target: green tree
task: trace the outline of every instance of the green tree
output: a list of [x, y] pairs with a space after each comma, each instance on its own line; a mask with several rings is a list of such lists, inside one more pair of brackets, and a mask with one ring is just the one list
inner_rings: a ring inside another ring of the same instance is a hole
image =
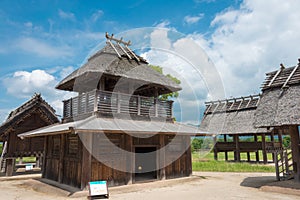
[[290, 146], [291, 141], [290, 136], [284, 136], [283, 139], [283, 145], [285, 148], [289, 148]]
[[[171, 92], [173, 93], [164, 94], [160, 96], [159, 95], [159, 99], [164, 100], [168, 100], [170, 98], [176, 98], [180, 95], [179, 94], [178, 92]], [[149, 65], [152, 69], [162, 74], [163, 74], [163, 71], [162, 67], [159, 66]], [[168, 75], [164, 75], [167, 77], [175, 82], [175, 83], [180, 84], [181, 82], [180, 80], [173, 76], [169, 74], [166, 74]]]
[[191, 145], [192, 151], [196, 151], [201, 149], [203, 143], [203, 139], [199, 138], [195, 138], [192, 140], [192, 144]]

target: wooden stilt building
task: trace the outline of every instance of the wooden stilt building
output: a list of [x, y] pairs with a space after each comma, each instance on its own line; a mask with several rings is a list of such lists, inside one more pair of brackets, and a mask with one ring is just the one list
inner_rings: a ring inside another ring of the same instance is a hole
[[[262, 95], [255, 114], [254, 123], [254, 127], [268, 127], [266, 128], [274, 127], [285, 130], [290, 134], [291, 139], [292, 161], [293, 162], [292, 167], [288, 162], [288, 158], [282, 158], [282, 152], [279, 152], [279, 156], [278, 160], [287, 160], [282, 167], [281, 165], [277, 165], [277, 177], [281, 172], [285, 175], [293, 171], [291, 175], [295, 177], [295, 180], [300, 181], [300, 150], [299, 135], [300, 115], [300, 58], [299, 63], [293, 67], [285, 68], [282, 64], [279, 70], [267, 73], [265, 81], [262, 85]], [[283, 168], [283, 170], [279, 167]]]
[[[282, 132], [278, 131], [275, 129], [259, 128], [255, 128], [253, 124], [254, 118], [254, 114], [256, 111], [257, 106], [260, 100], [260, 95], [254, 95], [246, 97], [234, 98], [216, 101], [206, 102], [206, 109], [200, 127], [204, 130], [216, 135], [215, 136], [214, 157], [218, 159], [218, 153], [224, 153], [226, 162], [228, 159], [228, 152], [234, 152], [234, 161], [241, 161], [241, 153], [247, 153], [247, 162], [262, 162], [266, 164], [268, 160], [267, 154], [273, 151], [269, 150], [283, 147], [282, 146]], [[241, 141], [241, 137], [246, 137], [253, 141]], [[255, 154], [255, 160], [251, 160], [251, 153]], [[269, 161], [274, 162], [274, 155], [273, 154], [273, 159]], [[257, 141], [259, 137], [261, 141]], [[277, 142], [274, 138], [278, 138]], [[258, 156], [262, 154], [262, 158]], [[269, 142], [266, 138], [269, 137]]]
[[62, 124], [22, 134], [21, 137], [29, 137], [46, 136], [45, 149], [46, 154], [43, 166], [43, 177], [62, 183], [84, 189], [89, 181], [102, 180], [107, 180], [109, 185], [119, 185], [130, 184], [142, 180], [157, 180], [188, 176], [192, 173], [190, 142], [190, 135], [201, 134], [197, 128], [174, 122], [172, 113], [173, 101], [166, 101], [158, 99], [160, 95], [181, 90], [180, 86], [165, 76], [153, 70], [143, 58], [137, 55], [129, 48], [130, 42], [125, 42], [107, 35], [107, 45], [88, 59], [87, 63], [72, 73], [58, 84], [57, 89], [78, 92], [78, 96], [64, 101], [64, 111]]
[[15, 173], [16, 158], [19, 158], [21, 162], [23, 157], [36, 157], [37, 162], [36, 164], [40, 167], [44, 154], [44, 137], [28, 138], [21, 140], [18, 136], [18, 134], [22, 133], [46, 126], [59, 122], [58, 118], [55, 114], [55, 110], [42, 98], [40, 94], [35, 94], [31, 99], [10, 113], [7, 119], [0, 127], [0, 137], [4, 144], [3, 149], [0, 160], [1, 171], [6, 173], [7, 176], [11, 176]]

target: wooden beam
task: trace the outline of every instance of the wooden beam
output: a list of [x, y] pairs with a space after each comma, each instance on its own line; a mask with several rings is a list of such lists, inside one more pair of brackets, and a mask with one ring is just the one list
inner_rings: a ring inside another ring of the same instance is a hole
[[218, 160], [218, 151], [216, 147], [217, 141], [217, 136], [213, 136], [214, 151], [214, 160]]
[[59, 183], [63, 183], [64, 173], [64, 165], [65, 157], [64, 159], [65, 153], [65, 145], [66, 147], [65, 142], [66, 138], [65, 134], [61, 134], [60, 137], [61, 137], [60, 140], [60, 149], [59, 162], [58, 177], [58, 181]]
[[187, 172], [186, 175], [189, 176], [192, 174], [192, 164], [191, 149], [191, 140], [189, 136], [184, 137], [186, 138], [186, 145], [188, 145], [188, 147], [186, 153], [186, 165], [187, 163], [186, 168]]
[[294, 175], [295, 181], [300, 182], [300, 158], [299, 141], [299, 135], [298, 126], [291, 126], [289, 127], [289, 131], [291, 138], [291, 145], [292, 155], [293, 163]]
[[[275, 147], [275, 143], [274, 132], [271, 132], [270, 137], [272, 144], [273, 147]], [[274, 163], [275, 161], [275, 153], [272, 153], [272, 159]]]
[[[226, 151], [224, 152], [225, 156], [225, 161], [228, 161], [228, 152]], [[224, 142], [227, 142], [227, 136], [228, 135], [224, 134]]]
[[165, 180], [166, 178], [166, 173], [165, 158], [166, 160], [165, 151], [165, 138], [166, 136], [162, 134], [160, 134], [159, 137], [159, 142], [160, 146], [159, 155], [160, 153], [159, 158], [159, 177], [160, 175], [159, 179], [161, 180]]
[[232, 136], [234, 137], [233, 138], [236, 146], [235, 155], [235, 161], [241, 162], [239, 161], [241, 161], [240, 158], [240, 148], [239, 139], [239, 135], [237, 134]]
[[46, 174], [47, 166], [46, 168], [47, 164], [46, 166], [47, 162], [48, 149], [48, 145], [49, 137], [51, 136], [45, 136], [44, 139], [44, 152], [43, 156], [42, 171], [42, 178], [45, 178]]
[[129, 185], [133, 183], [134, 164], [133, 157], [134, 157], [133, 148], [133, 137], [130, 135], [125, 134], [125, 148], [127, 156], [126, 161], [126, 166], [127, 174], [126, 172], [127, 180], [127, 184], [129, 184]]
[[262, 134], [262, 146], [263, 160], [264, 164], [267, 164], [267, 160], [268, 162], [267, 158], [266, 145], [266, 143], [265, 134]]
[[91, 149], [92, 151], [92, 140], [93, 134], [91, 133], [83, 133], [85, 134], [81, 134], [80, 138], [81, 138], [83, 145], [82, 150], [83, 148], [82, 157], [82, 162], [81, 181], [81, 189], [85, 189], [91, 179], [91, 169], [92, 157], [90, 151]]
[[[256, 162], [257, 162], [261, 161], [259, 159], [259, 150], [258, 150], [255, 152], [256, 156]], [[254, 141], [257, 142], [258, 142], [257, 134], [254, 134]]]

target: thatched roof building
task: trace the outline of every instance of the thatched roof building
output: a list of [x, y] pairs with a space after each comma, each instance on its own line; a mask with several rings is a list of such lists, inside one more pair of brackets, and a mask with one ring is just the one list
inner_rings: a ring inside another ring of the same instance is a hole
[[300, 125], [300, 86], [299, 88], [300, 80], [300, 69], [299, 64], [297, 66], [286, 68], [282, 65], [280, 69], [266, 74], [266, 79], [262, 86], [262, 92], [261, 100], [258, 106], [257, 110], [255, 114], [254, 125], [256, 127], [269, 127], [289, 125]]
[[257, 105], [260, 100], [260, 95], [254, 95], [252, 96], [244, 97], [228, 99], [217, 101], [206, 102], [206, 109], [200, 127], [204, 130], [216, 134], [247, 134], [262, 133], [266, 133], [271, 132], [265, 128], [255, 128], [253, 125], [254, 118], [254, 114], [256, 111]]
[[155, 87], [160, 95], [181, 90], [180, 86], [170, 79], [151, 68], [146, 60], [136, 54], [126, 46], [124, 47], [119, 44], [115, 45], [110, 45], [113, 43], [108, 43], [105, 47], [97, 52], [88, 59], [88, 62], [61, 81], [56, 87], [57, 89], [80, 92], [92, 90], [101, 85], [100, 81], [107, 82], [110, 80], [110, 84], [106, 86], [103, 90], [109, 90], [114, 88], [113, 82], [117, 82], [122, 78], [124, 83], [131, 84], [139, 86], [144, 86], [140, 90], [147, 88], [147, 92], [135, 92], [135, 94], [144, 95], [150, 95], [149, 92], [155, 93], [154, 92]]
[[18, 137], [18, 133], [19, 134], [39, 128], [53, 124], [59, 122], [54, 109], [42, 98], [40, 94], [35, 94], [31, 99], [10, 113], [7, 119], [0, 127], [0, 137], [3, 142], [4, 140], [4, 147], [2, 155], [0, 165], [1, 171], [5, 171], [7, 176], [11, 176], [14, 172], [15, 159], [19, 157], [33, 156], [39, 158], [43, 158], [44, 148], [44, 137], [29, 138], [22, 140]]

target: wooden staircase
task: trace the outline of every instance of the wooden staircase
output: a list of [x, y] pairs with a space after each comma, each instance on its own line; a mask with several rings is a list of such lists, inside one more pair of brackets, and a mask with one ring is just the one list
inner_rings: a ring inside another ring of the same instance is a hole
[[279, 181], [285, 180], [289, 180], [294, 178], [293, 169], [292, 153], [290, 150], [286, 149], [285, 149], [275, 153], [275, 163], [276, 175], [276, 179]]

